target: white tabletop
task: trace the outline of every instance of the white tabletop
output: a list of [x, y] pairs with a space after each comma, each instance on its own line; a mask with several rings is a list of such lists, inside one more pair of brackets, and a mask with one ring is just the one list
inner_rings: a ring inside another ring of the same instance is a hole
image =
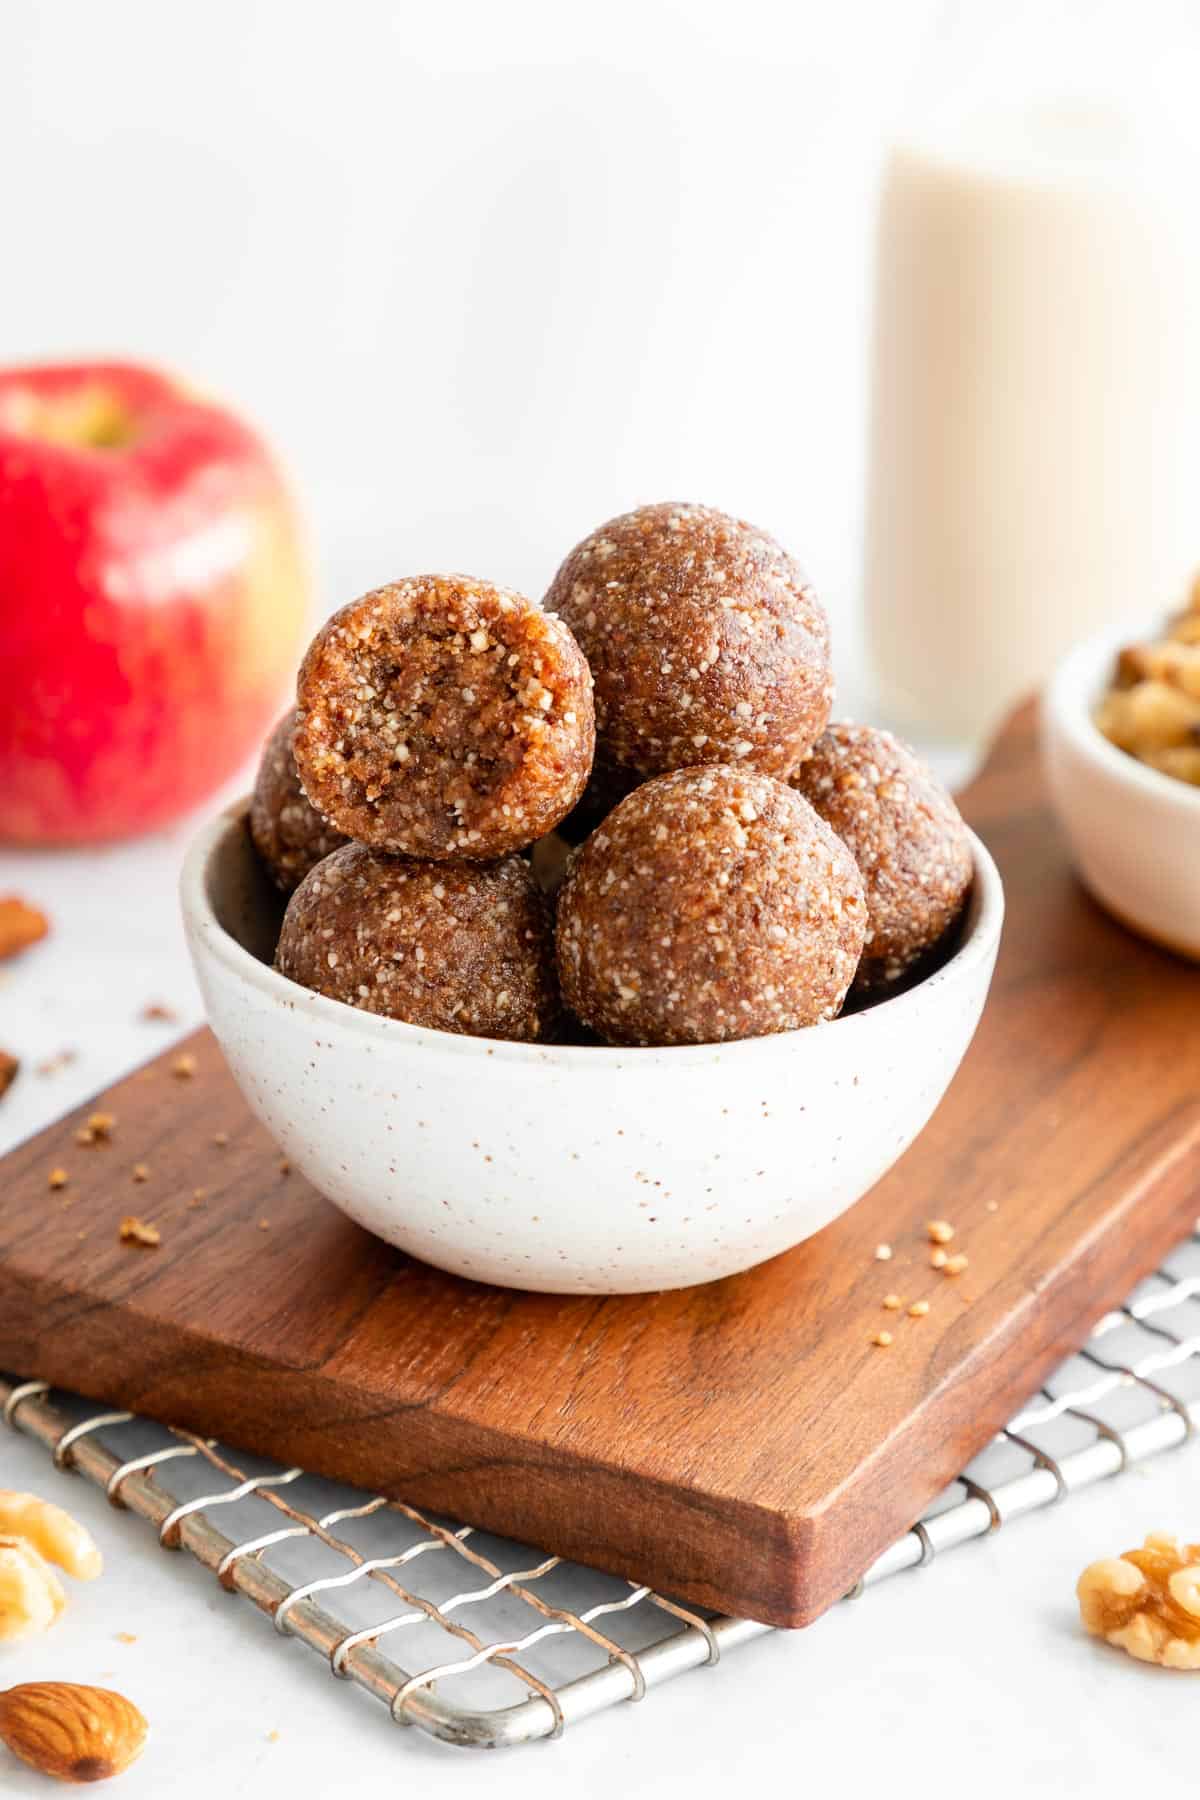
[[[714, 1796], [735, 1782], [743, 1793], [785, 1790], [911, 1797], [1074, 1793], [1105, 1797], [1164, 1790], [1191, 1768], [1197, 1677], [1148, 1670], [1082, 1637], [1071, 1590], [1083, 1562], [1139, 1539], [1147, 1526], [1194, 1527], [1198, 1464], [1194, 1449], [1107, 1484], [946, 1557], [940, 1565], [887, 1581], [802, 1633], [772, 1635], [570, 1731], [561, 1741], [483, 1757], [392, 1726], [383, 1709], [334, 1679], [315, 1656], [278, 1638], [264, 1617], [226, 1593], [189, 1558], [159, 1551], [153, 1531], [131, 1514], [114, 1512], [90, 1483], [52, 1470], [47, 1455], [26, 1439], [0, 1441], [2, 1480], [64, 1502], [93, 1529], [108, 1559], [101, 1581], [72, 1589], [70, 1608], [49, 1637], [9, 1648], [0, 1661], [2, 1679], [70, 1679], [119, 1687], [142, 1706], [153, 1732], [144, 1760], [122, 1782], [121, 1795], [207, 1800], [220, 1796], [332, 1795], [418, 1780], [440, 1795], [487, 1787], [490, 1794], [611, 1796], [625, 1791]], [[0, 1794], [40, 1793], [42, 1787], [0, 1759]]]
[[[139, 1702], [152, 1725], [146, 1758], [121, 1784], [127, 1799], [169, 1793], [176, 1800], [330, 1794], [416, 1778], [441, 1794], [488, 1784], [490, 1793], [610, 1795], [631, 1789], [713, 1795], [735, 1780], [744, 1791], [836, 1786], [856, 1794], [991, 1796], [1061, 1791], [1109, 1797], [1156, 1789], [1195, 1765], [1189, 1732], [1200, 1678], [1145, 1669], [1083, 1637], [1076, 1620], [1072, 1586], [1082, 1565], [1163, 1527], [1194, 1536], [1200, 1462], [1194, 1449], [1175, 1453], [947, 1556], [928, 1570], [891, 1579], [802, 1633], [774, 1635], [570, 1731], [563, 1741], [483, 1758], [392, 1727], [382, 1709], [331, 1677], [301, 1645], [281, 1643], [260, 1614], [226, 1594], [188, 1557], [162, 1553], [144, 1522], [111, 1509], [85, 1480], [55, 1471], [38, 1445], [7, 1433], [0, 1437], [0, 1481], [61, 1501], [92, 1527], [108, 1559], [101, 1581], [72, 1589], [70, 1609], [47, 1638], [8, 1648], [0, 1659], [0, 1680], [55, 1678], [115, 1684]], [[186, 831], [95, 855], [0, 855], [0, 891], [20, 891], [52, 917], [53, 937], [4, 970], [0, 998], [0, 1041], [28, 1061], [0, 1108], [0, 1148], [6, 1148], [199, 1020], [200, 1008], [177, 925], [172, 888]], [[41, 1792], [40, 1784], [0, 1757], [0, 1794]], [[177, 1025], [146, 1024], [139, 1012], [151, 1000], [171, 1005]], [[47, 1076], [32, 1067], [68, 1047], [77, 1059]]]

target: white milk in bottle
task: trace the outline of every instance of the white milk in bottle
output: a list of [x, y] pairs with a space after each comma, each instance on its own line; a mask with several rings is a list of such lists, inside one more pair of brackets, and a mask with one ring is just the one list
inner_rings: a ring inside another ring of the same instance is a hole
[[1171, 606], [1200, 557], [1200, 154], [1141, 109], [1101, 100], [1047, 98], [944, 116], [896, 144], [886, 172], [878, 235], [871, 469], [865, 578], [869, 636], [882, 706], [890, 718], [919, 737], [979, 744], [1008, 705], [1038, 682], [1072, 641], [1140, 611], [1149, 622]]

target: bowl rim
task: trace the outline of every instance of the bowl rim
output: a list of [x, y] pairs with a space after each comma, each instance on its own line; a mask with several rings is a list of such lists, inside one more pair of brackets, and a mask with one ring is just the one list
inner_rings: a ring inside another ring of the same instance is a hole
[[1042, 709], [1050, 725], [1060, 733], [1097, 768], [1134, 791], [1159, 802], [1171, 802], [1200, 819], [1200, 788], [1155, 768], [1113, 744], [1097, 726], [1093, 711], [1106, 688], [1107, 676], [1120, 649], [1146, 635], [1148, 627], [1144, 615], [1110, 627], [1076, 644], [1059, 662], [1047, 687]]
[[665, 1046], [594, 1046], [516, 1042], [440, 1031], [369, 1013], [306, 989], [251, 955], [218, 921], [209, 897], [208, 876], [215, 854], [233, 831], [244, 831], [251, 798], [245, 795], [205, 822], [190, 842], [182, 864], [179, 887], [185, 933], [195, 959], [212, 955], [233, 979], [256, 988], [264, 997], [329, 1027], [353, 1033], [382, 1046], [404, 1047], [434, 1055], [479, 1058], [481, 1050], [497, 1062], [561, 1070], [668, 1067], [682, 1069], [729, 1058], [747, 1064], [795, 1052], [798, 1044], [824, 1041], [825, 1032], [879, 1029], [882, 1021], [899, 1023], [903, 1016], [927, 1004], [931, 994], [952, 983], [957, 984], [996, 951], [1004, 916], [1003, 884], [992, 855], [968, 826], [974, 866], [973, 918], [951, 957], [940, 968], [906, 991], [864, 1010], [815, 1027], [713, 1044]]

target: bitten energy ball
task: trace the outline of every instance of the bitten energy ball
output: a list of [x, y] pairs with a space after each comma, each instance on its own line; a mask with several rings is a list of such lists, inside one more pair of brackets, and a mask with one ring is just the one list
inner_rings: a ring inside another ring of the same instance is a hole
[[783, 777], [799, 763], [826, 725], [833, 696], [827, 617], [800, 569], [773, 539], [745, 522], [703, 506], [666, 504], [645, 507], [610, 521], [572, 550], [554, 578], [544, 603], [563, 617], [580, 642], [594, 675], [597, 726], [605, 759], [644, 776], [700, 763], [741, 763]]
[[249, 828], [256, 848], [277, 887], [286, 893], [292, 891], [316, 863], [347, 841], [341, 833], [331, 828], [305, 797], [291, 749], [297, 711], [293, 708], [280, 720], [265, 744], [257, 776], [249, 817]]
[[869, 935], [854, 987], [861, 993], [879, 992], [899, 982], [933, 949], [961, 913], [972, 881], [973, 861], [966, 828], [951, 797], [908, 747], [884, 730], [840, 722], [824, 732], [807, 761], [792, 775], [792, 783], [850, 849], [862, 873], [867, 897]]
[[792, 789], [772, 778], [724, 765], [679, 771], [647, 782], [623, 800], [577, 853], [558, 900], [557, 949], [563, 998], [580, 1019], [612, 1042], [634, 1044], [706, 1043], [786, 1031], [835, 1017], [854, 977], [867, 925], [862, 879], [848, 849]]
[[557, 1023], [559, 1008], [549, 910], [525, 861], [515, 857], [490, 866], [410, 862], [351, 844], [331, 855], [309, 874], [289, 902], [276, 953], [276, 967], [287, 977], [316, 992], [363, 1010], [431, 1028], [483, 1037], [522, 1040], [543, 1039]]
[[572, 808], [587, 782], [595, 746], [591, 676], [578, 646], [564, 623], [521, 595], [464, 576], [419, 576], [373, 591], [337, 612], [315, 638], [300, 670], [294, 752], [306, 793], [320, 812], [348, 836], [381, 849], [416, 857], [491, 860], [525, 846], [549, 830]]

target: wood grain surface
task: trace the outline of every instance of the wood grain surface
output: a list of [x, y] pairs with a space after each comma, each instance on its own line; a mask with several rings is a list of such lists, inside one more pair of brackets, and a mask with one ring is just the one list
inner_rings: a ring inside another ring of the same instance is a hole
[[[784, 1625], [806, 1624], [843, 1593], [1112, 1305], [1193, 1225], [1200, 1140], [1196, 1045], [1200, 972], [1124, 933], [1081, 894], [1044, 805], [1029, 709], [1014, 719], [963, 807], [998, 858], [1010, 915], [992, 999], [965, 1065], [927, 1130], [894, 1171], [847, 1215], [796, 1251], [735, 1279], [659, 1296], [560, 1299], [478, 1287], [414, 1263], [353, 1227], [292, 1172], [244, 1107], [208, 1033], [193, 1037], [194, 1077], [172, 1075], [173, 1051], [119, 1084], [102, 1101], [118, 1120], [110, 1144], [80, 1148], [73, 1136], [88, 1107], [14, 1152], [0, 1168], [0, 1365], [415, 1502], [644, 1581], [680, 1598]], [[970, 1266], [953, 1280], [931, 1268], [924, 1220], [949, 1217]], [[159, 1250], [122, 1245], [117, 1227], [128, 1212], [160, 1227]], [[931, 1303], [922, 1320], [880, 1310], [887, 1290]], [[56, 1164], [71, 1176], [61, 1193], [47, 1185]], [[890, 1349], [871, 1346], [881, 1326], [895, 1334]], [[895, 1247], [889, 1263], [873, 1257], [881, 1240]]]

